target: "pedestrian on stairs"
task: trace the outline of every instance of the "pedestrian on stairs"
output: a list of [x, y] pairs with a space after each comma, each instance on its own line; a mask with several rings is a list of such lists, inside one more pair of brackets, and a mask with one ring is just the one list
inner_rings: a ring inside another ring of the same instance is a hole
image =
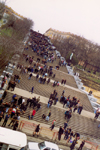
[[32, 94], [34, 90], [34, 85], [31, 89], [30, 93], [31, 91], [31, 95]]
[[48, 113], [47, 118], [46, 116], [46, 121], [49, 121], [49, 119], [51, 115], [51, 109]]
[[77, 139], [75, 138], [70, 146], [70, 150], [73, 150], [74, 148], [77, 143]]
[[31, 72], [28, 78], [28, 80], [30, 80], [32, 76], [32, 74]]
[[78, 149], [78, 150], [82, 150], [82, 149], [85, 144], [85, 140], [83, 140]]
[[56, 120], [53, 120], [52, 124], [50, 128], [51, 128], [51, 132], [54, 128], [56, 123]]

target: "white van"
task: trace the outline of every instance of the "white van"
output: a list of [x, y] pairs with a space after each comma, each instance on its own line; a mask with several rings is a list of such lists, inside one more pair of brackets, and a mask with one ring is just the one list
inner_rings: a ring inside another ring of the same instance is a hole
[[27, 138], [26, 134], [16, 131], [2, 127], [0, 127], [0, 150], [27, 150]]

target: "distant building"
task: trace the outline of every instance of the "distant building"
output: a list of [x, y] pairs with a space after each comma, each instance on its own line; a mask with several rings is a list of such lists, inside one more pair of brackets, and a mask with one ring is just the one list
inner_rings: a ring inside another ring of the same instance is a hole
[[50, 28], [50, 29], [47, 30], [44, 35], [47, 36], [52, 39], [56, 38], [61, 39], [63, 39], [71, 37], [72, 34], [69, 32], [64, 32]]

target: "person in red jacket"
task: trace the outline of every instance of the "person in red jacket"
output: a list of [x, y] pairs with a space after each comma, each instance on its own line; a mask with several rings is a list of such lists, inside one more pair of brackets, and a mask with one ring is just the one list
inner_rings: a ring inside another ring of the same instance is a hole
[[34, 116], [36, 112], [35, 108], [32, 113], [31, 119], [33, 119]]

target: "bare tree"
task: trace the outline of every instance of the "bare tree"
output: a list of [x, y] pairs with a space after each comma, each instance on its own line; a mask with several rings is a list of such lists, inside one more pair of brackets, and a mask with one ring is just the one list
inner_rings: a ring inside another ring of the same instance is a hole
[[2, 19], [5, 9], [5, 2], [0, 2], [0, 19]]

